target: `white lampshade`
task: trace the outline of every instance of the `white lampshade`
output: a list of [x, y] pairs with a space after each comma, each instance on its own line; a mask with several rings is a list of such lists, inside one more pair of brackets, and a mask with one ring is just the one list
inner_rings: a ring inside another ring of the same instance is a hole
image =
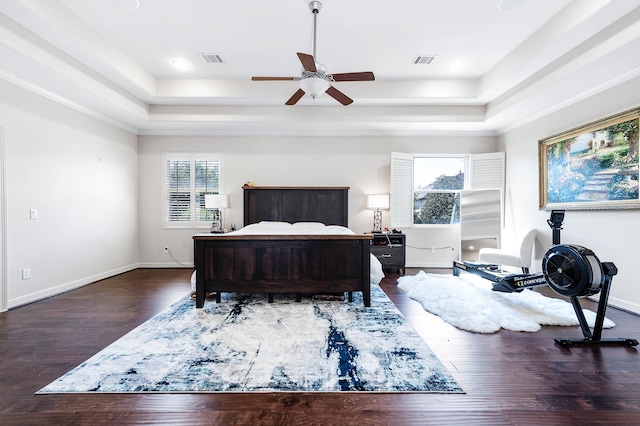
[[228, 208], [229, 204], [228, 199], [228, 195], [224, 194], [205, 194], [205, 209], [213, 209]]
[[367, 196], [367, 209], [389, 209], [389, 194], [371, 194]]
[[303, 78], [305, 79], [300, 80], [300, 87], [305, 93], [309, 95], [313, 98], [320, 96], [331, 86], [326, 80], [316, 77]]

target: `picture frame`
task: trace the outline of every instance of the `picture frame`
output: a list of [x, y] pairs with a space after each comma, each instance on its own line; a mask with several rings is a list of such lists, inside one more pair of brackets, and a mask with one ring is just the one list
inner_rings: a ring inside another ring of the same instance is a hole
[[552, 210], [639, 209], [638, 183], [639, 167], [638, 156], [640, 108], [635, 108], [567, 131], [541, 140], [538, 145], [539, 175], [539, 207], [543, 210]]

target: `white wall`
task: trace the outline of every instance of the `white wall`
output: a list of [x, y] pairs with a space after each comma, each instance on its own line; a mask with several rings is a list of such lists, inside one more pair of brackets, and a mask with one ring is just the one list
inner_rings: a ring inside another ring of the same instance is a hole
[[5, 235], [6, 231], [5, 206], [5, 180], [4, 176], [6, 169], [5, 142], [4, 141], [4, 126], [2, 122], [0, 122], [0, 311], [4, 311], [8, 309], [6, 277], [5, 271], [6, 257]]
[[[223, 152], [224, 191], [230, 195], [231, 209], [227, 210], [226, 223], [242, 224], [242, 185], [249, 180], [261, 185], [327, 185], [350, 186], [350, 225], [356, 232], [368, 232], [372, 223], [372, 212], [365, 209], [365, 194], [389, 192], [389, 152], [442, 153], [474, 153], [506, 151], [506, 217], [503, 241], [513, 239], [518, 230], [530, 227], [538, 228], [534, 270], [540, 270], [540, 260], [551, 243], [551, 232], [546, 223], [549, 213], [538, 209], [537, 151], [538, 140], [560, 132], [639, 105], [640, 79], [636, 79], [509, 132], [500, 138], [452, 136], [398, 137], [231, 137], [209, 136], [135, 136], [4, 81], [0, 81], [0, 121], [4, 129], [6, 205], [5, 266], [8, 303], [10, 307], [26, 303], [140, 266], [177, 266], [161, 249], [169, 244], [176, 258], [191, 266], [193, 261], [192, 236], [196, 231], [161, 230], [161, 153], [165, 151]], [[614, 262], [620, 271], [613, 281], [611, 300], [613, 304], [640, 313], [640, 293], [635, 276], [640, 250], [640, 210], [568, 211], [565, 218], [562, 242], [579, 244], [592, 249], [601, 260]], [[444, 252], [431, 253], [430, 247], [454, 246], [460, 235], [433, 230], [407, 230], [408, 266], [451, 265]], [[38, 208], [39, 220], [29, 220], [29, 208]], [[21, 280], [22, 268], [31, 268], [31, 280]], [[383, 215], [383, 226], [389, 226], [389, 216], [386, 210]]]
[[[137, 267], [138, 222], [137, 136], [101, 122], [46, 98], [4, 81], [0, 81], [0, 120], [4, 126], [6, 157], [6, 216], [7, 280], [8, 306], [12, 307], [65, 291]], [[30, 267], [31, 279], [23, 280], [21, 271]], [[38, 209], [39, 219], [30, 219], [29, 211], [33, 208]]]
[[[552, 241], [551, 230], [546, 223], [550, 213], [538, 209], [538, 173], [538, 144], [539, 140], [640, 105], [640, 77], [633, 80], [583, 101], [503, 135], [501, 142], [507, 159], [506, 176], [507, 189], [506, 198], [506, 221], [505, 234], [513, 239], [515, 231], [531, 227], [538, 231], [535, 255], [537, 272], [541, 270], [541, 260]], [[560, 242], [567, 244], [577, 244], [591, 249], [601, 261], [612, 261], [620, 271], [613, 280], [610, 298], [610, 304], [640, 313], [640, 288], [637, 284], [638, 265], [640, 260], [640, 210], [606, 210], [602, 211], [566, 211]]]
[[[164, 245], [169, 246], [176, 259], [185, 264], [193, 265], [193, 252], [192, 235], [202, 230], [161, 230], [162, 196], [162, 152], [223, 152], [223, 189], [230, 197], [230, 208], [225, 211], [225, 227], [233, 223], [242, 227], [242, 185], [249, 180], [260, 186], [349, 186], [349, 226], [358, 233], [370, 232], [373, 220], [373, 212], [366, 209], [366, 195], [370, 193], [388, 193], [390, 181], [390, 155], [391, 151], [423, 153], [472, 153], [495, 152], [498, 139], [490, 137], [430, 136], [424, 137], [270, 137], [178, 136], [141, 136], [138, 142], [140, 205], [140, 248], [139, 257], [141, 266], [177, 266], [163, 250]], [[458, 256], [459, 230], [437, 228], [429, 230], [407, 230], [407, 266], [451, 266], [452, 256]], [[383, 211], [383, 227], [389, 227], [389, 211]], [[453, 246], [456, 250], [438, 250], [432, 254], [431, 247]], [[423, 251], [412, 247], [428, 247]]]

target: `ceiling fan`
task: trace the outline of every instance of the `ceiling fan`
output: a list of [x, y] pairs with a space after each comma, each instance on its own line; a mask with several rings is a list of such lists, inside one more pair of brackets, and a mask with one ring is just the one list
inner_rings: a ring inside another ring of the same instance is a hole
[[300, 87], [285, 103], [287, 105], [295, 105], [305, 94], [309, 94], [313, 99], [325, 93], [332, 97], [345, 106], [350, 104], [354, 101], [332, 85], [331, 82], [359, 81], [373, 81], [375, 78], [373, 73], [369, 71], [348, 73], [330, 74], [326, 73], [326, 68], [323, 64], [316, 62], [316, 50], [317, 16], [323, 4], [318, 1], [310, 1], [309, 6], [314, 18], [313, 31], [313, 55], [298, 52], [297, 55], [302, 65], [303, 69], [300, 77], [252, 77], [252, 81], [261, 81], [288, 80], [299, 81]]

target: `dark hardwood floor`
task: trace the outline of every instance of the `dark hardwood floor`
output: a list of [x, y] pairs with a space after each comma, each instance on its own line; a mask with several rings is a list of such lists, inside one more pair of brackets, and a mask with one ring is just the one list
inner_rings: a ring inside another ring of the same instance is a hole
[[[225, 424], [368, 424], [373, 425], [450, 424], [531, 425], [640, 424], [640, 354], [636, 349], [623, 347], [580, 347], [567, 349], [554, 345], [554, 337], [582, 337], [579, 327], [545, 327], [537, 333], [500, 332], [492, 335], [481, 335], [457, 330], [429, 314], [396, 287], [394, 274], [386, 278], [381, 285], [405, 316], [449, 369], [466, 392], [462, 394], [339, 394], [270, 393], [266, 394], [149, 394], [33, 395], [36, 391], [88, 358], [190, 291], [190, 269], [139, 269], [70, 292], [0, 314], [0, 425], [87, 424]], [[606, 315], [618, 324], [614, 329], [604, 331], [604, 337], [640, 338], [640, 317], [610, 307]], [[595, 309], [595, 304], [587, 301], [585, 305]]]

